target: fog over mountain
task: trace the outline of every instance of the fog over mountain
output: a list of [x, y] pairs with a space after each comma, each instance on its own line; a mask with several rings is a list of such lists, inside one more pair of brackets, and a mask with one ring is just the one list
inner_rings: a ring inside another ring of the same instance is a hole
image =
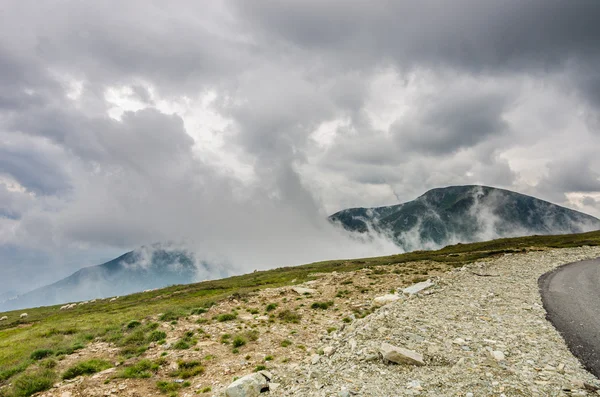
[[[353, 208], [339, 211], [328, 218], [333, 228], [339, 226], [348, 233], [335, 229], [359, 247], [383, 247], [391, 252], [399, 252], [438, 248], [451, 244], [489, 240], [497, 238], [533, 235], [578, 233], [600, 229], [600, 219], [525, 195], [506, 190], [484, 186], [452, 186], [433, 189], [412, 201], [391, 206], [371, 208]], [[185, 245], [172, 243], [157, 244], [138, 248], [103, 264], [84, 268], [61, 280], [0, 303], [0, 310], [5, 310], [87, 300], [131, 293], [176, 284], [185, 284], [206, 279], [220, 278], [249, 271], [246, 267], [235, 267], [233, 263], [215, 259], [207, 260], [208, 255], [188, 249]], [[332, 239], [323, 244], [336, 244], [336, 239]], [[292, 242], [304, 247], [303, 241]]]
[[335, 0], [250, 0], [96, 1], [2, 0], [0, 14], [0, 294], [29, 291], [58, 281], [85, 267], [101, 264], [140, 247], [173, 241], [215, 270], [236, 273], [334, 258], [381, 255], [396, 252], [400, 248], [383, 237], [366, 238], [330, 224], [326, 217], [342, 208], [375, 207], [409, 201], [432, 188], [453, 185], [489, 185], [526, 194], [600, 217], [600, 1], [496, 0], [347, 1]]
[[430, 190], [413, 201], [391, 206], [372, 208], [355, 208], [343, 210], [331, 216], [330, 220], [341, 225], [349, 231], [365, 234], [378, 234], [387, 236], [394, 241], [405, 251], [439, 248], [450, 244], [482, 241], [505, 237], [538, 235], [581, 233], [600, 229], [600, 220], [589, 215], [562, 207], [536, 198], [505, 190], [483, 186], [454, 186]]

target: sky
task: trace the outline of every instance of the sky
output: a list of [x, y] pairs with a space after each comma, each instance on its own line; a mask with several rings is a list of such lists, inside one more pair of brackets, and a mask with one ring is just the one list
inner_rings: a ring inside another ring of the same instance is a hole
[[464, 184], [481, 184], [515, 190], [600, 217], [600, 3], [596, 0], [561, 1], [549, 0], [437, 0], [405, 1], [301, 0], [129, 1], [5, 0], [0, 5], [0, 247], [1, 293], [9, 289], [27, 290], [65, 276], [80, 267], [101, 263], [135, 247], [162, 241], [184, 241], [204, 257], [244, 270], [340, 257], [363, 256], [393, 252], [395, 248], [383, 241], [372, 245], [352, 240], [326, 222], [327, 215], [348, 207], [388, 205], [411, 200], [434, 187]]

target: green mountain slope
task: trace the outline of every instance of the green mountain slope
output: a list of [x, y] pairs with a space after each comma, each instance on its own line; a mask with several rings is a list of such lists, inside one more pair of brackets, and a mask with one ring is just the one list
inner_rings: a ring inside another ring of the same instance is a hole
[[600, 219], [529, 196], [506, 190], [483, 186], [470, 185], [432, 189], [413, 201], [397, 205], [373, 208], [355, 208], [343, 210], [331, 216], [329, 220], [340, 224], [347, 230], [360, 233], [375, 232], [389, 236], [401, 247], [407, 251], [426, 248], [436, 248], [450, 244], [489, 240], [494, 238], [539, 235], [578, 233], [600, 229]]

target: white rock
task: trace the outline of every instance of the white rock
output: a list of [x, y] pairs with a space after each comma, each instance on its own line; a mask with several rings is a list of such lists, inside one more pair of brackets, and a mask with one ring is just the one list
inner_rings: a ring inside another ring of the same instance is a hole
[[418, 293], [434, 285], [434, 283], [430, 280], [428, 280], [423, 282], [417, 283], [402, 290], [403, 293], [409, 295], [413, 295]]
[[421, 366], [425, 365], [422, 355], [416, 352], [386, 343], [382, 343], [380, 350], [384, 360], [400, 364], [418, 365]]
[[316, 364], [320, 361], [320, 355], [316, 354], [313, 354], [311, 358], [311, 362], [314, 366]]
[[293, 287], [292, 290], [297, 293], [301, 295], [308, 294], [317, 294], [318, 292], [317, 290], [309, 288], [299, 287]]
[[374, 305], [379, 306], [383, 306], [401, 299], [398, 295], [392, 294], [388, 294], [374, 298], [373, 303]]
[[490, 353], [491, 357], [497, 361], [503, 361], [505, 360], [505, 356], [503, 352], [501, 351], [496, 351], [498, 350], [494, 351], [493, 351]]
[[259, 396], [262, 390], [268, 388], [267, 380], [264, 375], [257, 373], [247, 375], [235, 381], [228, 386], [225, 391], [225, 397], [254, 397]]
[[257, 320], [262, 321], [267, 321], [270, 319], [268, 318], [270, 317], [266, 316], [262, 315], [264, 316], [259, 316], [255, 319]]
[[336, 350], [335, 348], [331, 346], [328, 346], [324, 348], [323, 351], [326, 356], [329, 357], [334, 354]]
[[67, 392], [63, 392], [61, 395], [61, 397], [72, 397], [72, 393], [69, 391], [65, 391]]

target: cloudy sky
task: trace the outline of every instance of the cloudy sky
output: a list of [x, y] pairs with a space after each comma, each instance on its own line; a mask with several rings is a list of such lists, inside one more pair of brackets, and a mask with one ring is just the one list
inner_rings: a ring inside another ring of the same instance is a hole
[[374, 249], [348, 242], [323, 221], [326, 215], [347, 207], [385, 205], [414, 199], [430, 188], [458, 184], [483, 184], [511, 189], [600, 216], [600, 1], [492, 0], [351, 1], [323, 0], [277, 1], [129, 1], [5, 0], [0, 5], [0, 265], [4, 282], [0, 292], [9, 288], [24, 290], [65, 275], [81, 266], [99, 263], [140, 245], [161, 241], [190, 241], [199, 251], [246, 268], [289, 264], [332, 257], [385, 253], [393, 249], [383, 243]]

